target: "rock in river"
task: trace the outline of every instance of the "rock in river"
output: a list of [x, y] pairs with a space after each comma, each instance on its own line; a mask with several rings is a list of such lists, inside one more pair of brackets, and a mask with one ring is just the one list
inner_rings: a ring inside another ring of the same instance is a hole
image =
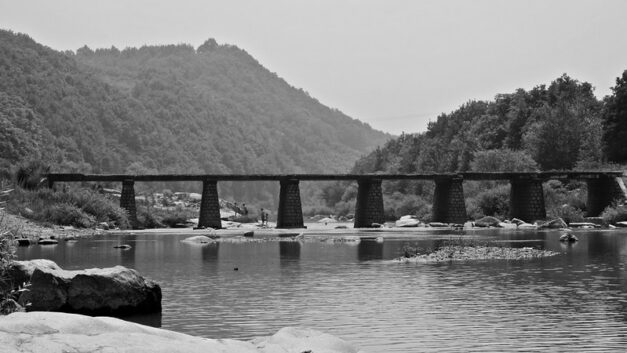
[[480, 227], [498, 227], [501, 222], [500, 220], [494, 217], [490, 216], [486, 216], [474, 222], [475, 226]]
[[109, 268], [96, 268], [84, 270], [70, 271], [63, 270], [51, 261], [42, 260], [18, 261], [16, 268], [23, 270], [20, 278], [24, 278], [31, 271], [30, 280], [31, 284], [28, 291], [24, 291], [19, 298], [19, 304], [26, 306], [28, 311], [56, 311], [82, 313], [93, 315], [126, 315], [138, 313], [152, 313], [161, 311], [161, 289], [158, 284], [141, 276], [137, 271], [120, 266]]
[[181, 240], [181, 242], [191, 243], [196, 244], [209, 244], [217, 242], [213, 239], [207, 236], [201, 235], [197, 235], [199, 236], [194, 236]]

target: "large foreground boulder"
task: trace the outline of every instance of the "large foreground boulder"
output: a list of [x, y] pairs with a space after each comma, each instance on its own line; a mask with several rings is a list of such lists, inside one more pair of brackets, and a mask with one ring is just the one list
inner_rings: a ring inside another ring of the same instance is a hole
[[34, 260], [18, 262], [14, 268], [22, 268], [26, 273], [30, 272], [30, 283], [29, 290], [22, 293], [19, 298], [19, 303], [26, 307], [28, 311], [57, 311], [95, 315], [124, 315], [161, 312], [161, 289], [158, 284], [141, 276], [137, 271], [120, 266], [109, 268], [96, 268], [84, 270], [72, 271], [63, 270], [50, 261]]
[[145, 326], [109, 317], [90, 317], [72, 314], [40, 312], [16, 313], [0, 318], [0, 352], [47, 353], [78, 352], [88, 352], [179, 353], [223, 352], [236, 353], [284, 353], [288, 352], [343, 353], [359, 353], [359, 351], [346, 342], [331, 335], [307, 329], [284, 328], [273, 336], [260, 338], [247, 342], [228, 339], [219, 340], [202, 338]]

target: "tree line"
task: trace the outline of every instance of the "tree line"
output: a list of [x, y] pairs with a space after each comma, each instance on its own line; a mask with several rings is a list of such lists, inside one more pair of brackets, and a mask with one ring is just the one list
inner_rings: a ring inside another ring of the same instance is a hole
[[[617, 80], [611, 94], [601, 100], [596, 98], [591, 84], [573, 79], [565, 73], [547, 85], [539, 85], [530, 90], [519, 89], [512, 93], [499, 94], [491, 101], [470, 100], [451, 113], [444, 113], [428, 124], [427, 132], [403, 134], [358, 160], [352, 168], [352, 173], [410, 173], [488, 171], [523, 171], [589, 169], [614, 169], [627, 162], [627, 70]], [[432, 182], [384, 182], [384, 192], [389, 196], [386, 202], [386, 211], [391, 218], [406, 214], [418, 214], [428, 219], [430, 212], [429, 207], [433, 192]], [[492, 213], [506, 213], [506, 205], [495, 205], [506, 201], [509, 188], [505, 184], [467, 183], [465, 185], [470, 213], [476, 216]], [[319, 196], [327, 209], [341, 213], [352, 212], [356, 190], [354, 184], [336, 183], [323, 190]], [[557, 188], [577, 189], [584, 186], [573, 182], [570, 186], [553, 184]], [[581, 211], [586, 205], [573, 201], [574, 207]], [[556, 197], [555, 202], [564, 202], [565, 197]]]

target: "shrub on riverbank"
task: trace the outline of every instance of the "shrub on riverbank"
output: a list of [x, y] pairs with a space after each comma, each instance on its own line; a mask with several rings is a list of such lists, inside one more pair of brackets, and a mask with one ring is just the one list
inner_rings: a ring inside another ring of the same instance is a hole
[[191, 219], [199, 217], [198, 209], [188, 208], [190, 207], [176, 206], [178, 207], [163, 209], [164, 208], [146, 207], [142, 207], [138, 209], [137, 214], [138, 221], [141, 227], [149, 229], [153, 228], [176, 227], [187, 223]]
[[116, 202], [93, 190], [81, 188], [72, 188], [56, 191], [46, 188], [31, 190], [18, 188], [12, 192], [8, 205], [8, 210], [15, 214], [20, 214], [27, 218], [41, 222], [62, 225], [69, 225], [77, 227], [91, 227], [101, 222], [106, 222], [121, 228], [127, 228], [129, 224], [126, 212], [118, 206]]
[[616, 222], [620, 222], [627, 221], [627, 206], [625, 205], [620, 206], [616, 205], [606, 208], [601, 215], [605, 224], [615, 224]]
[[18, 166], [15, 172], [15, 180], [17, 185], [25, 189], [32, 190], [36, 189], [44, 180], [46, 174], [50, 173], [50, 166], [44, 162], [36, 160], [25, 162]]
[[12, 305], [6, 305], [8, 300], [10, 302], [13, 287], [11, 279], [9, 275], [9, 268], [15, 257], [15, 247], [13, 238], [14, 238], [19, 229], [14, 229], [6, 222], [4, 211], [0, 211], [0, 314], [8, 314], [15, 310], [11, 310]]

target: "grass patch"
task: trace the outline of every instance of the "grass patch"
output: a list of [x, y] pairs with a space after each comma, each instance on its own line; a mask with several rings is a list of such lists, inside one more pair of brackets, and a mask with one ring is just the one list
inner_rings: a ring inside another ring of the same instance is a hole
[[5, 315], [21, 309], [17, 305], [16, 307], [13, 296], [15, 292], [13, 286], [13, 282], [9, 274], [10, 267], [15, 258], [15, 248], [14, 237], [19, 235], [19, 229], [16, 227], [9, 224], [6, 219], [4, 211], [0, 211], [0, 314]]

